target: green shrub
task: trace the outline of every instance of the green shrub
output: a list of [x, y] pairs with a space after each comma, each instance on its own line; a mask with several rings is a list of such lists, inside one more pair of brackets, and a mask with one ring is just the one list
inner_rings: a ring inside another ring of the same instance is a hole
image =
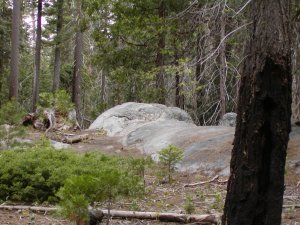
[[193, 203], [192, 198], [189, 196], [188, 195], [185, 201], [184, 208], [184, 209], [187, 214], [191, 214], [194, 213], [195, 209], [195, 207]]
[[56, 112], [65, 115], [67, 115], [74, 107], [73, 103], [71, 102], [71, 98], [69, 94], [64, 90], [59, 90], [54, 93], [55, 94], [47, 92], [41, 93], [39, 95], [39, 103], [42, 108], [51, 108], [55, 109]]
[[14, 100], [6, 102], [4, 105], [1, 106], [0, 111], [0, 149], [6, 149], [14, 147], [20, 144], [19, 143], [17, 139], [18, 138], [24, 136], [25, 132], [24, 128], [20, 126], [22, 118], [24, 117], [25, 113], [25, 111], [17, 101]]
[[17, 101], [14, 100], [6, 102], [4, 105], [1, 106], [0, 111], [0, 124], [16, 125], [20, 124], [21, 121], [25, 114], [25, 110], [23, 108]]
[[92, 204], [95, 201], [108, 201], [108, 206], [107, 206], [109, 213], [111, 203], [119, 196], [126, 197], [134, 197], [139, 196], [142, 192], [143, 188], [141, 180], [139, 176], [135, 176], [125, 169], [111, 164], [107, 164], [102, 166], [95, 175], [87, 175], [75, 176], [68, 179], [65, 184], [58, 193], [61, 200], [59, 206], [60, 204], [61, 213], [78, 224], [82, 224], [82, 221], [86, 222], [88, 219], [88, 206]]
[[82, 155], [70, 151], [53, 149], [47, 141], [44, 140], [35, 146], [28, 149], [12, 150], [0, 152], [0, 200], [4, 201], [8, 199], [14, 201], [20, 201], [29, 203], [36, 202], [43, 202], [56, 203], [59, 199], [56, 194], [58, 190], [62, 187], [67, 179], [74, 176], [86, 175], [97, 176], [101, 170], [109, 165], [116, 168], [129, 168], [130, 160], [128, 158], [112, 157], [107, 156], [97, 153], [89, 153]]
[[167, 169], [169, 183], [171, 182], [172, 178], [171, 176], [173, 171], [175, 170], [176, 164], [182, 160], [183, 156], [183, 150], [173, 145], [169, 145], [168, 147], [161, 149], [158, 153], [159, 158], [159, 162]]

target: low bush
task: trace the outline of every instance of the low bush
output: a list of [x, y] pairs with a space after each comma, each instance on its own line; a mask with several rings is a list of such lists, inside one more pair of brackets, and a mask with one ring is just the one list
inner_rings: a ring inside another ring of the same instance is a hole
[[107, 168], [108, 165], [115, 168], [119, 168], [124, 171], [131, 167], [130, 165], [132, 160], [128, 158], [124, 158], [107, 156], [94, 152], [81, 155], [71, 151], [63, 150], [56, 150], [52, 148], [48, 142], [44, 140], [35, 146], [28, 149], [24, 149], [3, 151], [0, 152], [0, 200], [3, 201], [9, 200], [30, 203], [36, 202], [40, 203], [42, 202], [57, 203], [59, 199], [56, 194], [58, 191], [64, 184], [67, 179], [75, 176], [88, 175], [97, 177], [101, 172], [103, 168]]
[[25, 114], [25, 110], [22, 107], [17, 101], [13, 100], [7, 102], [3, 105], [0, 108], [0, 150], [3, 149], [12, 148], [20, 144], [18, 139], [24, 136], [25, 132], [24, 128], [20, 126], [22, 118], [23, 118]]

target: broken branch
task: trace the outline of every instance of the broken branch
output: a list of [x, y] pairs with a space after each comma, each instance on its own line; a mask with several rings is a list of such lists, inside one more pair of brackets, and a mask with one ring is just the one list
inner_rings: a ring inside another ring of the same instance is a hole
[[216, 176], [211, 179], [211, 180], [200, 182], [188, 184], [185, 184], [184, 187], [193, 187], [198, 185], [202, 185], [208, 183], [210, 183], [218, 179], [219, 177], [217, 174]]

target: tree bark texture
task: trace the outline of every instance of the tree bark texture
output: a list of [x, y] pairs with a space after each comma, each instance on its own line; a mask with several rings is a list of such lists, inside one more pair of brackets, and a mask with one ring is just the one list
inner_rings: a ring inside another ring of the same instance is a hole
[[54, 66], [53, 88], [53, 92], [54, 92], [59, 89], [60, 81], [61, 61], [61, 32], [63, 24], [63, 12], [64, 12], [63, 8], [64, 0], [58, 0], [57, 3], [57, 15], [56, 34], [56, 40]]
[[280, 225], [284, 190], [284, 172], [287, 146], [291, 127], [291, 85], [292, 81], [291, 66], [290, 17], [290, 0], [255, 0], [251, 2], [252, 7], [251, 16], [253, 20], [252, 27], [252, 34], [246, 52], [247, 58], [244, 64], [239, 95], [238, 113], [234, 144], [230, 168], [231, 172], [227, 189], [227, 194], [222, 222], [223, 225]]
[[13, 3], [13, 8], [12, 29], [12, 41], [11, 46], [12, 44], [11, 55], [11, 61], [10, 66], [11, 68], [9, 82], [9, 99], [15, 98], [16, 99], [18, 98], [19, 80], [18, 82], [19, 76], [19, 60], [20, 32], [20, 27], [21, 7], [22, 1], [20, 0], [14, 0]]
[[[164, 60], [163, 51], [165, 48], [165, 35], [164, 31], [160, 31], [159, 36], [157, 53], [156, 60], [156, 65], [158, 69], [158, 73], [156, 75], [156, 88], [158, 91], [158, 103], [165, 104], [165, 90], [164, 71]], [[161, 0], [160, 3], [158, 11], [159, 17], [161, 20], [163, 24], [165, 19], [166, 9], [165, 0]]]
[[39, 91], [39, 83], [40, 71], [41, 51], [41, 45], [42, 25], [42, 6], [43, 0], [38, 0], [38, 8], [37, 23], [36, 42], [35, 54], [34, 67], [33, 87], [32, 94], [32, 112], [35, 112], [37, 107]]
[[73, 75], [72, 94], [72, 100], [75, 106], [76, 114], [77, 119], [80, 125], [82, 123], [81, 110], [81, 73], [83, 62], [83, 32], [81, 27], [80, 26], [80, 22], [82, 17], [81, 0], [77, 0], [77, 27], [78, 29], [76, 33], [75, 40], [74, 61]]
[[[150, 212], [148, 212], [128, 211], [114, 210], [110, 210], [110, 212], [107, 211], [109, 210], [99, 210], [100, 211], [102, 212], [104, 216], [112, 215], [110, 216], [113, 218], [122, 218], [133, 219], [131, 218], [146, 220], [154, 220], [168, 222], [189, 223], [202, 224], [200, 223], [207, 224], [218, 224], [219, 220], [219, 215], [213, 214], [196, 215], [192, 215], [173, 213]], [[100, 212], [100, 219], [102, 219], [102, 215]], [[98, 210], [94, 210], [94, 211], [98, 211]]]
[[[112, 210], [108, 211], [103, 209], [93, 209], [88, 211], [93, 221], [94, 222], [89, 224], [99, 224], [96, 222], [101, 222], [104, 216], [108, 217], [110, 214], [112, 218], [130, 219], [153, 220], [163, 221], [168, 222], [191, 223], [196, 224], [218, 224], [221, 215], [215, 214], [204, 214], [200, 215], [194, 214], [183, 214], [163, 212], [148, 212], [132, 211]], [[36, 212], [54, 212], [58, 210], [58, 208], [41, 207], [27, 206], [21, 206], [23, 205], [16, 206], [0, 205], [0, 209], [13, 210], [28, 210]]]
[[[175, 78], [175, 106], [179, 108], [184, 109], [184, 95], [180, 92], [182, 92], [181, 84], [182, 82], [182, 78], [179, 73], [179, 71], [176, 71]], [[178, 50], [175, 46], [175, 53], [174, 58], [175, 62], [174, 63], [176, 67], [179, 67], [179, 55]]]
[[201, 114], [202, 113], [201, 106], [203, 104], [203, 100], [204, 92], [203, 88], [202, 88], [205, 82], [204, 81], [204, 73], [203, 73], [205, 65], [201, 63], [201, 59], [205, 53], [204, 47], [205, 43], [205, 38], [202, 37], [202, 35], [205, 36], [205, 33], [203, 34], [199, 32], [197, 35], [196, 60], [195, 78], [197, 83], [196, 98], [196, 106], [195, 108], [197, 113], [198, 125], [203, 125], [206, 123], [204, 122], [202, 117]]
[[[219, 85], [220, 97], [220, 113], [219, 117], [222, 118], [226, 112], [226, 44], [227, 43], [223, 42], [220, 47], [219, 51], [220, 71], [220, 81]], [[223, 40], [225, 36], [225, 30], [226, 24], [225, 11], [224, 13], [225, 8], [226, 7], [224, 7], [221, 13], [220, 20], [220, 40]]]

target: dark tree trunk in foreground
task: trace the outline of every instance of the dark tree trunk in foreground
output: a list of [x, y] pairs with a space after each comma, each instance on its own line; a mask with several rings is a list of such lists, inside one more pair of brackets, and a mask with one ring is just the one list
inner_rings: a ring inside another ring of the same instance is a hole
[[80, 26], [80, 21], [82, 17], [81, 2], [81, 0], [77, 0], [76, 2], [77, 6], [77, 29], [75, 40], [74, 61], [73, 75], [72, 94], [72, 102], [74, 103], [76, 112], [76, 116], [79, 123], [81, 124], [82, 120], [81, 113], [81, 73], [83, 62], [83, 32], [81, 27]]
[[[16, 98], [17, 100], [18, 96], [18, 90], [19, 84], [18, 80], [19, 74], [19, 55], [20, 35], [20, 27], [21, 7], [22, 1], [20, 0], [14, 0], [13, 3], [13, 8], [12, 29], [12, 41], [11, 46], [12, 44], [11, 57], [11, 69], [9, 81], [9, 99]], [[4, 44], [6, 43], [1, 43]]]
[[287, 146], [289, 138], [291, 110], [291, 85], [292, 81], [290, 51], [291, 47], [290, 40], [289, 8], [290, 0], [252, 0], [252, 33], [246, 54], [248, 55], [243, 68], [239, 99], [237, 124], [231, 162], [231, 173], [227, 189], [227, 194], [222, 222], [223, 225], [280, 225], [284, 190], [284, 172]]
[[56, 40], [54, 66], [53, 88], [53, 92], [54, 92], [59, 89], [60, 81], [61, 53], [61, 32], [63, 24], [63, 7], [64, 1], [62, 0], [58, 0], [57, 3], [57, 13], [56, 36]]
[[41, 51], [41, 40], [42, 30], [42, 26], [41, 21], [42, 23], [42, 4], [43, 0], [38, 0], [38, 8], [37, 23], [36, 42], [35, 54], [34, 67], [33, 87], [32, 96], [32, 112], [35, 112], [36, 110], [38, 100], [39, 90], [39, 83], [40, 71]]

